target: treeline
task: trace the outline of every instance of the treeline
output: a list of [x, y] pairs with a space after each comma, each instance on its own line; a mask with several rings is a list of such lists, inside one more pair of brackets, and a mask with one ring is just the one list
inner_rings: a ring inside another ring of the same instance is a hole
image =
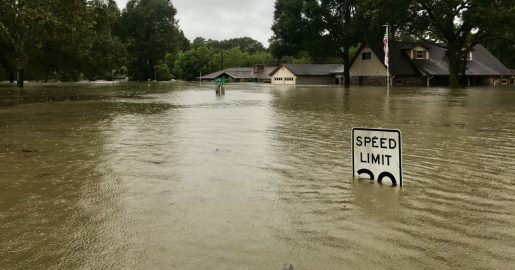
[[[391, 26], [390, 40], [421, 40], [446, 48], [449, 61], [450, 87], [458, 87], [459, 77], [465, 73], [465, 56], [476, 44], [481, 43], [509, 67], [515, 67], [515, 6], [512, 0], [345, 0], [276, 0], [274, 17], [273, 32], [270, 48], [273, 55], [278, 58], [307, 54], [313, 62], [320, 62], [330, 58], [339, 57], [347, 67], [354, 49], [360, 44], [367, 43], [373, 46], [381, 46], [386, 24]], [[349, 77], [347, 68], [345, 78]], [[351, 80], [345, 80], [347, 84]]]
[[[29, 1], [11, 0], [1, 0], [0, 5], [0, 80], [17, 81], [18, 86], [23, 87], [23, 80], [64, 81], [75, 81], [81, 79], [111, 79], [116, 76], [128, 75], [131, 80], [168, 80], [173, 78], [191, 80], [197, 77], [223, 68], [250, 66], [257, 63], [272, 65], [280, 63], [343, 63], [348, 66], [352, 56], [361, 43], [380, 44], [384, 31], [383, 25], [388, 23], [392, 29], [390, 39], [407, 40], [421, 40], [445, 47], [448, 53], [451, 86], [457, 87], [459, 76], [465, 72], [464, 57], [475, 44], [482, 43], [509, 67], [515, 67], [515, 6], [511, 0], [276, 0], [270, 47], [266, 49], [261, 43], [248, 37], [219, 41], [196, 38], [191, 43], [180, 29], [176, 18], [177, 12], [170, 0], [130, 0], [124, 10], [120, 11], [114, 0], [33, 0]], [[349, 77], [347, 68], [344, 75]]]
[[63, 1], [41, 0], [22, 1], [12, 0], [2, 0], [0, 4], [0, 64], [3, 70], [0, 72], [11, 81], [18, 80], [18, 86], [23, 87], [23, 79], [58, 80], [78, 80], [81, 73], [91, 77], [110, 72], [114, 69], [122, 68], [128, 57], [127, 48], [119, 36], [114, 34], [119, 22], [121, 14], [114, 1], [95, 1], [75, 0]]
[[114, 0], [69, 0], [65, 1], [45, 0], [20, 1], [14, 0], [2, 0], [0, 4], [0, 80], [17, 81], [18, 87], [23, 87], [23, 80], [60, 81], [76, 81], [82, 79], [110, 79], [127, 75], [132, 80], [169, 80], [173, 78], [192, 80], [200, 75], [216, 71], [222, 67], [233, 67], [250, 66], [256, 63], [273, 64], [278, 63], [261, 43], [248, 37], [219, 41], [197, 38], [191, 43], [180, 29], [176, 19], [177, 11], [170, 0], [130, 0], [124, 10], [120, 11]]
[[252, 66], [257, 63], [268, 65], [276, 65], [277, 61], [273, 57], [264, 47], [261, 43], [248, 37], [231, 39], [222, 41], [208, 40], [199, 37], [194, 39], [189, 50], [181, 52], [174, 58], [169, 63], [174, 65], [174, 74], [178, 77], [185, 80], [192, 80], [198, 77], [202, 74], [206, 74], [229, 67], [247, 67]]

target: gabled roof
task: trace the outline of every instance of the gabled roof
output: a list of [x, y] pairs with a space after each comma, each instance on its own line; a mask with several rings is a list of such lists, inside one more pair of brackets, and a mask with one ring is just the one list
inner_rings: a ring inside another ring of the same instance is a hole
[[202, 75], [202, 79], [215, 79], [225, 74], [227, 76], [236, 79], [247, 79], [251, 77], [251, 74], [253, 70], [253, 68], [249, 68], [245, 67], [246, 68], [230, 68], [215, 72], [210, 74], [204, 75]]
[[270, 72], [270, 76], [277, 72], [280, 68], [284, 67], [294, 74], [296, 76], [327, 76], [336, 74], [343, 73], [345, 67], [341, 64], [282, 64]]
[[[410, 61], [410, 59], [403, 51], [407, 44], [407, 43], [400, 42], [390, 41], [389, 48], [390, 52], [389, 59], [390, 70], [390, 74], [395, 75], [410, 75], [415, 76], [420, 74]], [[350, 64], [351, 68], [353, 64], [361, 55], [361, 51], [366, 48], [370, 48], [374, 53], [378, 57], [385, 68], [384, 61], [385, 56], [382, 42], [381, 43], [371, 45], [367, 44], [363, 44], [351, 60]]]
[[254, 68], [250, 67], [244, 67], [242, 68], [229, 68], [206, 75], [202, 75], [202, 79], [213, 80], [219, 77], [224, 76], [230, 77], [234, 79], [259, 79], [263, 80], [270, 79], [269, 73], [276, 67], [264, 67], [263, 71], [258, 73], [254, 73]]
[[[432, 44], [416, 42], [408, 42], [390, 41], [390, 53], [389, 57], [390, 71], [391, 75], [412, 75], [425, 74], [433, 76], [449, 76], [448, 65], [448, 61], [445, 48]], [[495, 76], [510, 75], [513, 73], [507, 68], [485, 48], [481, 45], [475, 45], [472, 51], [472, 61], [467, 61], [467, 67], [466, 74], [473, 76]], [[426, 60], [412, 59], [404, 52], [418, 46], [426, 48], [429, 52], [429, 59]], [[370, 47], [379, 59], [384, 59], [384, 52], [381, 42], [371, 46], [367, 45], [363, 45], [351, 61], [351, 65], [360, 56], [360, 52], [365, 48]]]
[[235, 79], [243, 79], [250, 78], [253, 70], [253, 68], [228, 68], [230, 69], [226, 69], [224, 73], [225, 73], [229, 76]]

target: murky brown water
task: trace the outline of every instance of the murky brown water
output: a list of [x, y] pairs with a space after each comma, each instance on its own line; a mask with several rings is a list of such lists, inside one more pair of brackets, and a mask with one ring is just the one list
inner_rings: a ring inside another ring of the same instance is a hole
[[[143, 99], [116, 98], [110, 86], [29, 86], [22, 91], [0, 86], [0, 269], [282, 269], [286, 263], [297, 269], [513, 269], [515, 262], [515, 88], [492, 88], [451, 91], [444, 89], [394, 89], [388, 99], [381, 88], [355, 88], [349, 91], [328, 87], [275, 88], [269, 85], [228, 85], [226, 97], [215, 97], [212, 85], [202, 87], [192, 84], [165, 84]], [[352, 126], [402, 129], [404, 144], [404, 186], [402, 190], [354, 179], [351, 172], [350, 140]]]

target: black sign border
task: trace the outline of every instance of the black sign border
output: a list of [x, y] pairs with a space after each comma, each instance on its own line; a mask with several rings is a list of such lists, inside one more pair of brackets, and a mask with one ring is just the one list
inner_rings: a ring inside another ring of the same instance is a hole
[[354, 177], [355, 175], [355, 163], [354, 150], [355, 146], [354, 143], [355, 135], [355, 131], [379, 131], [390, 132], [394, 132], [398, 133], [399, 137], [399, 150], [400, 164], [399, 162], [400, 175], [399, 186], [402, 187], [403, 185], [403, 174], [402, 167], [403, 163], [402, 150], [402, 134], [400, 130], [394, 129], [390, 129], [370, 128], [353, 128], [352, 131], [352, 139], [351, 143], [352, 145], [351, 149], [352, 163], [352, 173]]

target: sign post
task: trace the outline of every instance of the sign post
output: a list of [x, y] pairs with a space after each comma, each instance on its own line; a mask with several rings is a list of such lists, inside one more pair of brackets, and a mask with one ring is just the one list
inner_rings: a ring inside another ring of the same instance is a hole
[[402, 174], [402, 149], [401, 132], [397, 130], [379, 129], [353, 128], [352, 133], [353, 171], [354, 176], [364, 177], [365, 175], [371, 180], [376, 180], [381, 183], [387, 178], [392, 182], [392, 186], [398, 186], [402, 187], [403, 183]]
[[225, 82], [224, 78], [216, 78], [215, 81], [214, 80], [216, 86], [215, 91], [216, 95], [225, 95], [225, 91], [223, 87], [223, 86], [225, 83]]

